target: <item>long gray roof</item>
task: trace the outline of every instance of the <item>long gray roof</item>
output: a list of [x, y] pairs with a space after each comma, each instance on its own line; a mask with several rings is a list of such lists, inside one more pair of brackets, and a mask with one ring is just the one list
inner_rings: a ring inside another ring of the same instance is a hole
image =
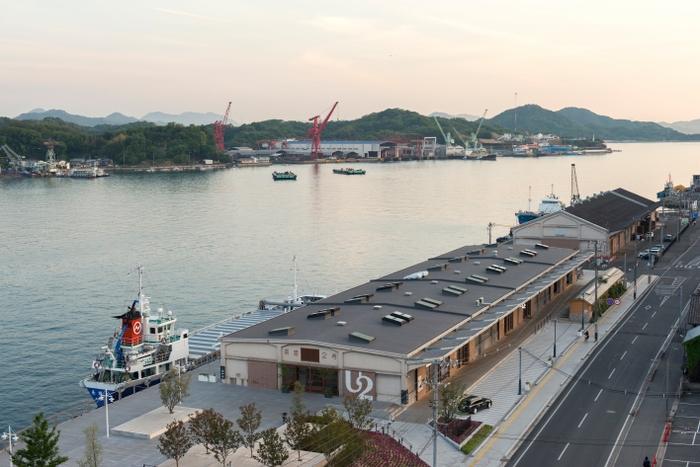
[[623, 189], [619, 188], [612, 191], [602, 192], [564, 209], [575, 216], [607, 229], [610, 233], [622, 230], [634, 224], [638, 218], [642, 217], [659, 207], [658, 203]]
[[[442, 346], [456, 346], [460, 339], [468, 338], [494, 323], [500, 316], [523, 303], [570, 270], [585, 261], [591, 254], [560, 248], [545, 249], [515, 245], [486, 246], [480, 245], [463, 247], [360, 285], [300, 308], [226, 336], [226, 341], [280, 341], [316, 343], [367, 349], [376, 352], [415, 357], [441, 352]], [[397, 311], [412, 316], [413, 320], [402, 326], [385, 322], [381, 318]], [[339, 313], [327, 319], [308, 319], [309, 314], [339, 306]], [[425, 298], [443, 302], [434, 311], [416, 303]], [[376, 338], [370, 344], [349, 336], [353, 331]], [[469, 290], [461, 295], [442, 291], [450, 285]], [[404, 277], [421, 271], [428, 271], [428, 276], [421, 279], [409, 280]], [[402, 281], [402, 288], [377, 290], [382, 285]], [[374, 294], [367, 302], [346, 302], [364, 294]], [[474, 274], [489, 279], [482, 284], [465, 279]], [[293, 327], [293, 334], [283, 335], [269, 331]], [[486, 270], [493, 264], [507, 269], [503, 274]], [[454, 337], [444, 336], [446, 340], [435, 342], [441, 335], [455, 331]], [[504, 260], [509, 257], [521, 260], [522, 264], [514, 264]], [[520, 252], [528, 249], [537, 253], [533, 258]], [[481, 298], [484, 304], [476, 305], [476, 301]], [[440, 270], [434, 268], [439, 265], [446, 265]], [[345, 326], [337, 325], [340, 321], [346, 322]]]

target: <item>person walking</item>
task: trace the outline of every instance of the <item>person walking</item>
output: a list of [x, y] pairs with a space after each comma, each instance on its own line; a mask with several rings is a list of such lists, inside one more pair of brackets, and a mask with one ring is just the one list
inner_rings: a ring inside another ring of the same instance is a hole
[[648, 458], [649, 457], [645, 457], [645, 460], [643, 462], [643, 467], [651, 467], [651, 463]]

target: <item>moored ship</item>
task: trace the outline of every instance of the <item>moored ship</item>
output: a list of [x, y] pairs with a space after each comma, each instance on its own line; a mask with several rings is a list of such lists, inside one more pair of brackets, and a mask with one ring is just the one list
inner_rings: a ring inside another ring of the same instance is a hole
[[95, 167], [75, 167], [70, 170], [69, 176], [72, 178], [100, 178], [110, 176], [103, 169]]
[[282, 172], [278, 172], [276, 171], [272, 173], [273, 180], [296, 180], [297, 176], [293, 173], [289, 171]]
[[151, 310], [148, 299], [143, 293], [143, 268], [138, 265], [139, 287], [138, 297], [128, 308], [125, 314], [113, 317], [121, 320], [121, 324], [93, 360], [92, 366], [94, 373], [80, 381], [80, 385], [86, 388], [99, 407], [104, 405], [104, 396], [112, 395], [115, 399], [125, 397], [159, 383], [164, 373], [177, 366], [182, 370], [186, 367], [189, 353], [187, 330], [179, 330], [175, 328], [176, 319], [170, 311], [159, 308], [155, 311]]
[[554, 193], [552, 187], [552, 192], [546, 197], [541, 200], [538, 211], [531, 211], [529, 206], [530, 198], [528, 200], [528, 211], [519, 211], [515, 213], [519, 225], [533, 220], [545, 215], [563, 210], [564, 209], [564, 205]]
[[352, 175], [362, 175], [366, 174], [366, 171], [362, 169], [344, 168], [340, 168], [342, 169], [333, 169], [333, 173], [337, 174]]

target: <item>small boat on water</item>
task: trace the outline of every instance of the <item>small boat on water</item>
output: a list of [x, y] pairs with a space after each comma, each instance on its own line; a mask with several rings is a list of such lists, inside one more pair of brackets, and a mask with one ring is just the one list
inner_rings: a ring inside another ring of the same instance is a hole
[[297, 176], [297, 175], [289, 171], [282, 172], [278, 172], [276, 171], [272, 173], [272, 177], [274, 181], [281, 180], [296, 180]]
[[69, 177], [74, 178], [88, 178], [86, 179], [94, 178], [98, 178], [107, 177], [110, 175], [105, 172], [100, 168], [94, 167], [75, 167], [70, 170]]
[[94, 373], [80, 381], [80, 385], [86, 388], [99, 407], [104, 405], [105, 391], [107, 397], [111, 396], [115, 399], [128, 396], [159, 383], [164, 373], [173, 367], [185, 368], [189, 357], [188, 330], [175, 328], [176, 319], [171, 312], [163, 309], [151, 310], [148, 299], [143, 292], [143, 268], [138, 266], [138, 297], [127, 309], [126, 313], [113, 317], [122, 321], [107, 343], [93, 359], [92, 366]]
[[528, 211], [519, 211], [515, 213], [519, 225], [533, 220], [545, 215], [560, 211], [564, 209], [564, 205], [553, 192], [553, 185], [552, 187], [552, 192], [546, 197], [541, 199], [541, 203], [539, 205], [539, 211], [531, 211], [529, 206], [531, 198], [528, 199]]
[[352, 175], [362, 175], [366, 174], [366, 171], [362, 169], [344, 168], [340, 168], [342, 169], [333, 169], [333, 173], [337, 174]]
[[464, 152], [463, 160], [490, 160], [494, 161], [497, 160], [495, 154], [489, 153], [483, 148], [476, 148], [478, 149], [472, 150], [468, 153]]

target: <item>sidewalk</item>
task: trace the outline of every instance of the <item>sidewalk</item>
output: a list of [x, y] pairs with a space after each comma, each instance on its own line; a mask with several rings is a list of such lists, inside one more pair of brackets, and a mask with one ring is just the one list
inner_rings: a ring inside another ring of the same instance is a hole
[[[563, 389], [570, 376], [577, 372], [595, 346], [593, 330], [589, 330], [591, 338], [586, 342], [579, 334], [581, 323], [558, 318], [556, 339], [557, 345], [557, 357], [554, 361], [554, 367], [559, 371], [552, 371], [549, 361], [553, 351], [554, 331], [552, 321], [522, 344], [522, 395], [518, 396], [519, 371], [521, 356], [516, 346], [511, 347], [510, 354], [493, 367], [488, 373], [468, 389], [469, 393], [492, 398], [493, 408], [474, 414], [471, 418], [493, 426], [494, 430], [475, 452], [467, 457], [451, 443], [440, 437], [438, 443], [438, 465], [453, 465], [459, 463], [471, 466], [494, 467], [504, 465], [523, 439]], [[413, 423], [401, 420], [408, 417], [400, 417], [393, 427], [413, 445], [423, 460], [432, 465], [432, 429], [425, 423]], [[619, 306], [609, 308], [598, 324], [600, 342], [634, 304], [631, 286]], [[658, 278], [654, 275], [649, 285], [647, 275], [637, 278], [637, 298], [641, 299], [645, 292]]]

